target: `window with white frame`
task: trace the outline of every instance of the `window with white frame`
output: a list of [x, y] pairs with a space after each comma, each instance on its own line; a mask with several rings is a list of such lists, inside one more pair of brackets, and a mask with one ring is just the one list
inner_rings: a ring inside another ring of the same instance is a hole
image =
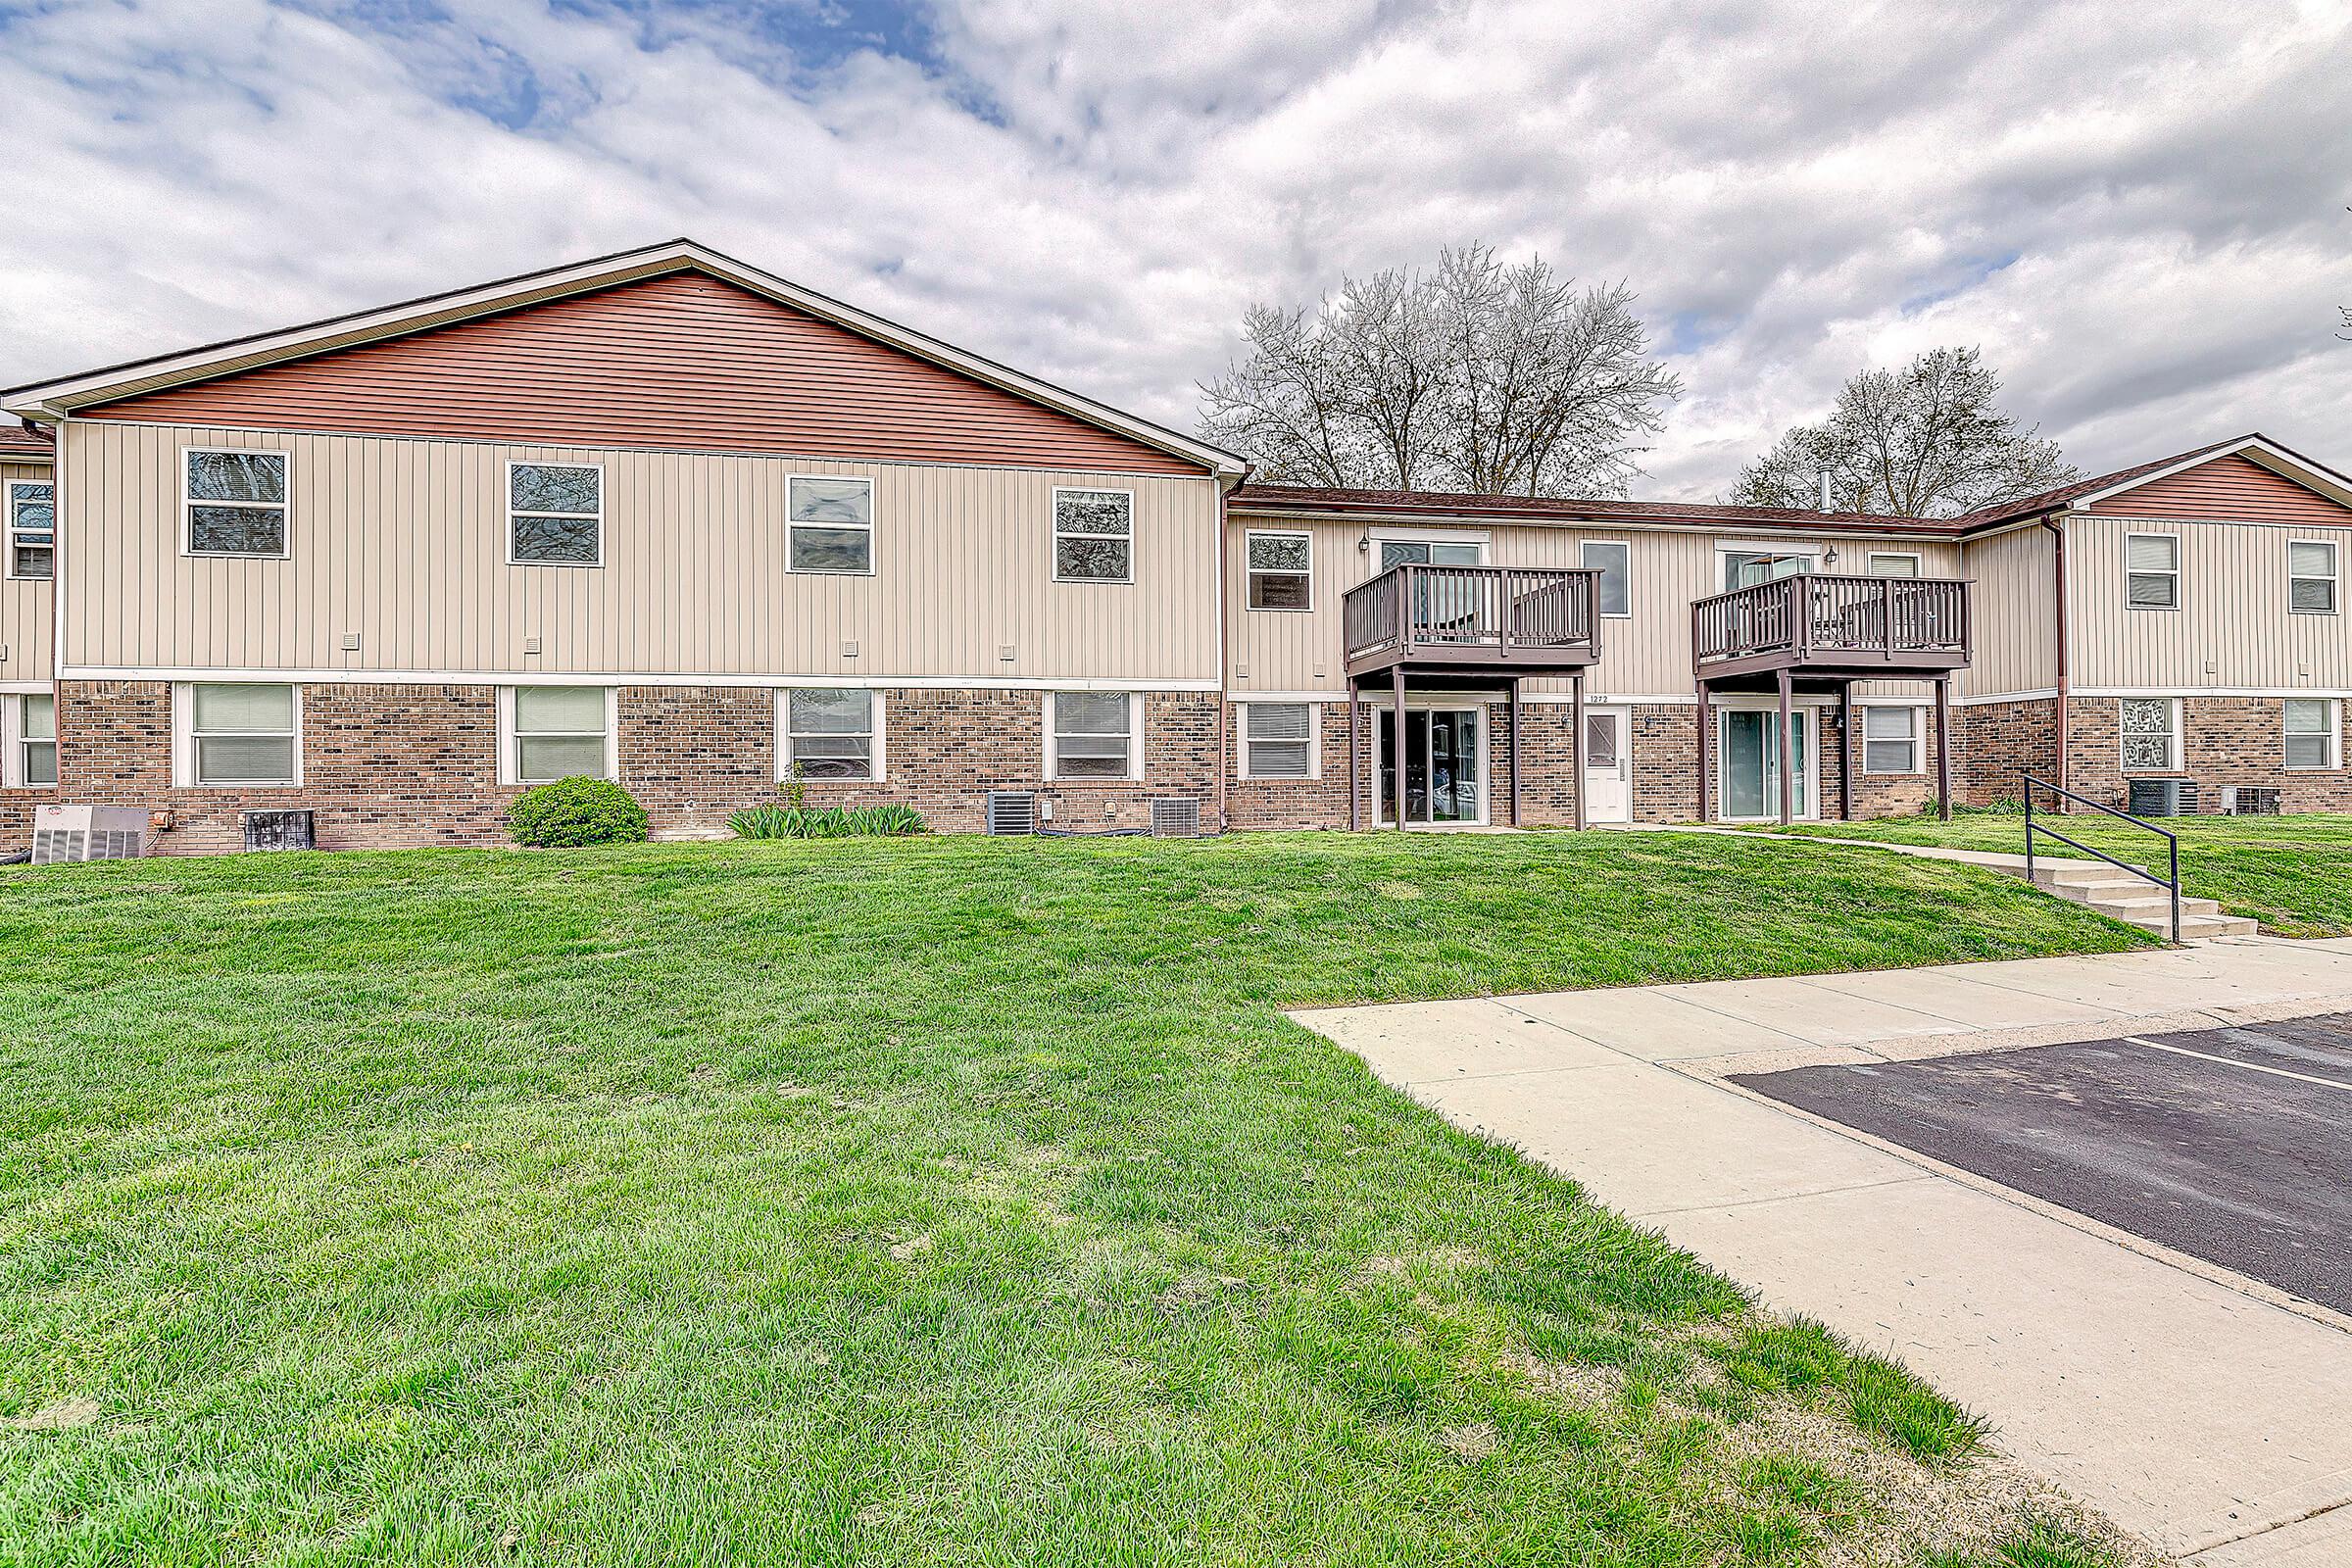
[[1600, 612], [1604, 617], [1630, 618], [1630, 544], [1619, 541], [1586, 540], [1580, 546], [1580, 560], [1583, 567], [1599, 570], [1598, 590]]
[[510, 562], [516, 564], [601, 565], [603, 510], [602, 466], [515, 462], [508, 464], [508, 511], [510, 526]]
[[1731, 591], [1788, 576], [1809, 573], [1814, 569], [1814, 558], [1810, 553], [1789, 551], [1777, 552], [1740, 549], [1720, 551], [1725, 591]]
[[2128, 698], [2120, 700], [2121, 764], [2123, 772], [2158, 773], [2179, 771], [2180, 752], [2180, 705], [2176, 698]]
[[1065, 691], [1048, 693], [1048, 775], [1049, 779], [1141, 778], [1141, 701], [1135, 694], [1114, 692]]
[[13, 724], [7, 725], [10, 753], [1, 782], [17, 787], [35, 788], [54, 786], [58, 778], [54, 696], [28, 693], [1, 699], [11, 706]]
[[186, 686], [179, 710], [183, 724], [183, 777], [195, 786], [291, 786], [301, 781], [298, 689], [288, 684], [196, 683]]
[[1315, 707], [1308, 703], [1251, 703], [1243, 706], [1243, 777], [1253, 779], [1308, 779], [1316, 776]]
[[1485, 564], [1486, 544], [1475, 540], [1433, 540], [1402, 538], [1387, 538], [1379, 541], [1380, 568], [1385, 571], [1401, 564], [1459, 565], [1475, 566]]
[[2179, 542], [2178, 536], [2133, 534], [2126, 537], [2126, 555], [2129, 606], [2133, 609], [2178, 610], [2180, 604]]
[[2334, 614], [2338, 608], [2338, 552], [2335, 544], [2326, 541], [2296, 540], [2289, 542], [2289, 609], [2295, 613]]
[[862, 688], [801, 688], [783, 693], [784, 775], [823, 781], [876, 781], [884, 777], [882, 699], [878, 693]]
[[1921, 709], [1911, 706], [1871, 704], [1862, 708], [1863, 772], [1870, 774], [1915, 774], [1921, 772]]
[[2334, 699], [2285, 699], [2283, 703], [2284, 766], [2296, 770], [2331, 770], [2339, 765], [2339, 704]]
[[546, 685], [510, 688], [507, 706], [509, 735], [506, 770], [511, 782], [527, 785], [546, 783], [569, 777], [612, 778], [612, 693], [608, 687]]
[[7, 487], [7, 573], [13, 578], [51, 578], [54, 574], [54, 486], [48, 482], [14, 482]]
[[788, 569], [799, 573], [870, 574], [873, 570], [873, 481], [865, 478], [829, 476], [797, 476], [787, 480]]
[[288, 455], [281, 452], [237, 450], [188, 449], [183, 455], [183, 501], [186, 550], [193, 555], [279, 558], [288, 555]]
[[1053, 493], [1054, 577], [1056, 581], [1125, 583], [1133, 581], [1133, 499], [1132, 492], [1095, 489], [1057, 488]]
[[1252, 532], [1246, 535], [1249, 609], [1286, 612], [1311, 610], [1311, 536], [1303, 532]]
[[1921, 558], [1917, 553], [1895, 552], [1871, 552], [1867, 559], [1867, 570], [1870, 575], [1887, 577], [1916, 578], [1921, 575]]

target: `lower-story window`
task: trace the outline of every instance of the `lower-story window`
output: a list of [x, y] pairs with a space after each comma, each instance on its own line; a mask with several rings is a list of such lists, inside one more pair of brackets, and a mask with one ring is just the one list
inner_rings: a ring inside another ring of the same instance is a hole
[[510, 687], [505, 707], [508, 719], [505, 767], [509, 782], [531, 785], [576, 776], [612, 778], [612, 692], [603, 686], [548, 686]]
[[1141, 701], [1135, 694], [1114, 692], [1067, 691], [1047, 694], [1047, 778], [1052, 779], [1141, 779], [1142, 773]]
[[5, 740], [6, 756], [0, 759], [0, 785], [24, 788], [45, 788], [57, 783], [57, 752], [54, 698], [48, 694], [25, 693], [0, 698], [0, 740]]
[[871, 690], [844, 688], [804, 688], [783, 692], [783, 774], [813, 780], [878, 780], [884, 777], [883, 698]]
[[1306, 703], [1252, 703], [1243, 705], [1243, 777], [1253, 779], [1306, 779], [1315, 777], [1314, 706]]
[[183, 688], [178, 708], [181, 723], [181, 779], [199, 786], [282, 787], [301, 783], [300, 708], [298, 689], [291, 684], [193, 683]]
[[2332, 699], [2287, 699], [2283, 701], [2284, 767], [2296, 770], [2328, 770], [2339, 766], [2338, 703]]
[[2124, 773], [2158, 773], [2179, 771], [2180, 755], [2180, 707], [2178, 698], [2128, 698], [2120, 700], [2121, 764]]
[[1920, 772], [1920, 723], [1922, 710], [1916, 707], [1872, 705], [1862, 708], [1863, 770], [1869, 774], [1915, 774]]

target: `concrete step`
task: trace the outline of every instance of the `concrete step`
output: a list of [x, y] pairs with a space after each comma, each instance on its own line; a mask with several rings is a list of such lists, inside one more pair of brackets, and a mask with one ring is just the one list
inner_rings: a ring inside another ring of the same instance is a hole
[[[2082, 902], [2106, 912], [2126, 910], [2146, 910], [2169, 911], [2171, 905], [2170, 897], [2161, 891], [2126, 896], [2110, 896]], [[2183, 913], [2214, 914], [2221, 912], [2218, 901], [2185, 897], [2180, 902]]]
[[[2251, 918], [2215, 914], [2188, 914], [2184, 910], [2180, 939], [2185, 943], [2228, 936], [2252, 935], [2258, 930], [2258, 923]], [[2118, 919], [2162, 937], [2171, 938], [2170, 914], [2148, 914], [2132, 911], [2114, 915]]]

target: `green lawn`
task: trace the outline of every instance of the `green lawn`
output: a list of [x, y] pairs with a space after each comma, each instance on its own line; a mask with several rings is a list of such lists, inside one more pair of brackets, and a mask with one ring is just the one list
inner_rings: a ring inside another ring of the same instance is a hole
[[[2270, 817], [2197, 817], [2161, 819], [2180, 836], [2180, 863], [2184, 892], [2217, 900], [2228, 912], [2254, 918], [2268, 931], [2291, 937], [2352, 936], [2352, 815], [2306, 814]], [[1962, 809], [1948, 825], [1931, 815], [1871, 821], [1807, 823], [1785, 830], [1809, 836], [1851, 837], [2023, 854], [2025, 831], [2022, 813], [2012, 808]], [[2109, 855], [2164, 872], [2163, 842], [2153, 835], [2093, 811], [2048, 819], [2054, 829]], [[2076, 852], [2036, 834], [2036, 852], [2082, 859]]]
[[662, 846], [604, 851], [279, 856], [0, 872], [0, 1556], [12, 1563], [673, 1562], [1009, 1564], [1725, 1563], [2105, 1561], [2014, 1517], [2011, 1544], [1952, 1542], [1937, 1489], [1967, 1485], [1974, 1426], [1911, 1380], [1804, 1327], [1760, 1319], [1732, 1287], [1519, 1157], [1449, 1129], [1275, 1009], [1281, 1005], [2122, 949], [2139, 936], [1997, 876], [1839, 853], [1675, 834], [1435, 838], [1284, 835], [1197, 843], [954, 840]]

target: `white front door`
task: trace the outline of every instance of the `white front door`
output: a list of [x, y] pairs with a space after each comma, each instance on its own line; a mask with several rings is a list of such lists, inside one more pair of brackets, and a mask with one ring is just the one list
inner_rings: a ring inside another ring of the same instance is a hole
[[1584, 773], [1588, 820], [1599, 822], [1631, 821], [1630, 710], [1621, 708], [1588, 708], [1585, 732], [1582, 739]]

